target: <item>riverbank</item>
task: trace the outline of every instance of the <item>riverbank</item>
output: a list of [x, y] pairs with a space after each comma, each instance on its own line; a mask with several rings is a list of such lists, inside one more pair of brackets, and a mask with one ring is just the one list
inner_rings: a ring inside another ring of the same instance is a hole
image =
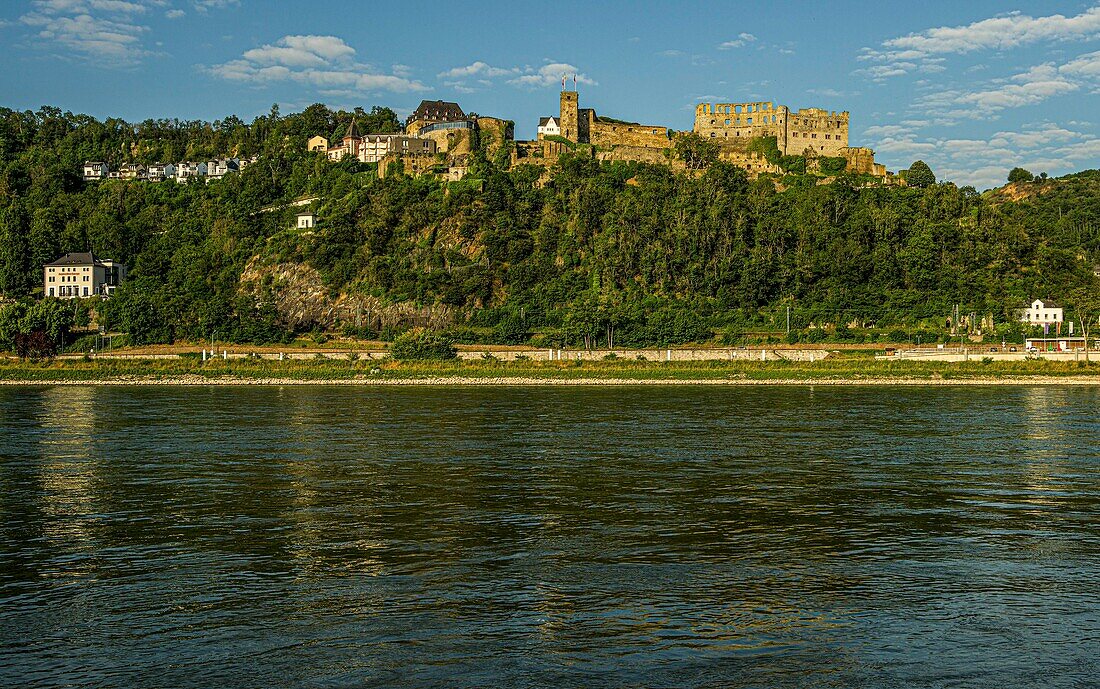
[[1100, 386], [1100, 376], [1061, 377], [1041, 376], [1003, 378], [991, 377], [944, 379], [916, 378], [871, 378], [849, 379], [826, 378], [770, 379], [708, 379], [550, 378], [511, 377], [489, 378], [455, 377], [327, 379], [222, 377], [183, 376], [172, 378], [143, 377], [139, 376], [92, 380], [0, 380], [0, 386], [257, 386], [304, 386], [308, 385], [359, 386], [538, 386], [546, 387], [581, 386], [785, 386], [1020, 386]]
[[488, 361], [412, 362], [345, 360], [274, 361], [258, 359], [226, 360], [74, 360], [33, 363], [10, 360], [0, 362], [0, 385], [517, 385], [997, 385], [1100, 385], [1100, 363], [1041, 361], [947, 363], [943, 362], [881, 361], [856, 356], [814, 362], [796, 361], [701, 361], [661, 362], [628, 360], [584, 361]]

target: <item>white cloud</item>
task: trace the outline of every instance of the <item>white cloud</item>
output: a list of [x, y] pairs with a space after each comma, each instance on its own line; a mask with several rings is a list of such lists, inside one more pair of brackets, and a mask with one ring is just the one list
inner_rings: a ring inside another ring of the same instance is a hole
[[346, 44], [342, 39], [332, 36], [283, 36], [273, 45], [268, 44], [246, 51], [243, 55], [243, 59], [254, 64], [273, 65], [281, 65], [289, 67], [320, 67], [336, 61], [349, 59], [355, 55], [355, 50]]
[[468, 65], [454, 68], [439, 73], [437, 76], [443, 79], [460, 79], [476, 77], [487, 78], [494, 78], [516, 74], [520, 71], [516, 68], [502, 68], [494, 67], [482, 61], [476, 61]]
[[[58, 57], [90, 59], [92, 64], [111, 67], [124, 67], [138, 63], [153, 53], [144, 44], [151, 30], [145, 18], [154, 11], [163, 11], [166, 18], [177, 19], [185, 15], [183, 10], [171, 7], [171, 0], [31, 0], [29, 9], [19, 19], [19, 23], [32, 31], [36, 47], [54, 51]], [[237, 3], [239, 0], [195, 0], [194, 6], [204, 11]]]
[[863, 134], [868, 145], [875, 149], [880, 159], [893, 169], [907, 167], [913, 160], [922, 159], [930, 165], [940, 178], [981, 188], [997, 186], [1005, 182], [1008, 171], [1017, 166], [1025, 167], [1036, 173], [1044, 171], [1056, 175], [1072, 171], [1082, 164], [1091, 165], [1100, 157], [1100, 138], [1086, 131], [1077, 131], [1052, 122], [1038, 122], [1017, 130], [1001, 130], [986, 138], [959, 138], [922, 136], [919, 128], [891, 124], [868, 127]]
[[739, 34], [736, 39], [726, 41], [718, 45], [718, 50], [726, 50], [744, 47], [745, 46], [756, 41], [758, 39], [753, 34], [744, 32]]
[[818, 89], [811, 89], [807, 90], [808, 94], [831, 98], [850, 97], [861, 95], [859, 91], [846, 91], [830, 88], [822, 88]]
[[984, 87], [964, 90], [953, 89], [936, 92], [918, 98], [915, 105], [926, 112], [937, 111], [953, 119], [982, 119], [1007, 109], [1039, 104], [1050, 98], [1078, 91], [1084, 88], [1100, 85], [1100, 51], [1080, 56], [1062, 65], [1050, 63], [1035, 66], [1006, 80], [993, 81]]
[[552, 62], [537, 68], [528, 67], [523, 70], [524, 74], [508, 80], [508, 83], [522, 87], [531, 88], [548, 87], [560, 82], [564, 78], [567, 84], [575, 77], [577, 84], [592, 85], [597, 85], [597, 82], [580, 72], [579, 68], [569, 63]]
[[1100, 35], [1100, 7], [1094, 7], [1075, 17], [1068, 17], [1058, 14], [1045, 17], [1033, 17], [1016, 12], [1004, 16], [987, 19], [959, 27], [940, 27], [886, 41], [883, 46], [893, 50], [910, 51], [924, 55], [954, 53], [964, 53], [986, 49], [1003, 50], [1037, 42], [1094, 38]]
[[931, 28], [925, 31], [884, 41], [879, 48], [865, 48], [857, 59], [878, 63], [885, 68], [876, 72], [870, 69], [857, 71], [878, 80], [907, 73], [919, 68], [923, 71], [939, 71], [934, 65], [943, 59], [936, 56], [969, 53], [986, 50], [1005, 50], [1042, 42], [1059, 42], [1100, 38], [1100, 7], [1093, 7], [1078, 15], [1069, 17], [1059, 14], [1042, 17], [1034, 17], [1016, 12], [975, 22], [964, 26]]
[[211, 10], [220, 9], [224, 9], [241, 5], [239, 0], [193, 0], [193, 5], [198, 12], [202, 13], [206, 13]]
[[143, 47], [142, 38], [149, 30], [148, 26], [138, 23], [135, 17], [144, 13], [151, 2], [139, 3], [120, 0], [33, 0], [31, 10], [20, 17], [20, 22], [34, 31], [36, 37], [43, 46], [63, 49], [63, 53], [95, 58], [98, 63], [113, 66], [122, 66], [136, 63], [150, 53]]
[[408, 69], [401, 65], [391, 74], [380, 73], [369, 65], [359, 63], [354, 60], [356, 51], [340, 38], [333, 36], [308, 36], [287, 35], [270, 44], [245, 51], [241, 58], [208, 68], [208, 72], [223, 79], [258, 84], [289, 81], [332, 92], [367, 92], [378, 91], [409, 92], [426, 90], [425, 86], [418, 81], [408, 78]]
[[515, 86], [530, 88], [544, 87], [559, 83], [564, 75], [567, 80], [572, 80], [575, 74], [578, 84], [594, 85], [597, 83], [571, 64], [551, 61], [540, 67], [525, 66], [505, 67], [494, 66], [479, 60], [469, 64], [455, 67], [440, 72], [437, 76], [442, 79], [444, 85], [462, 93], [471, 93], [494, 85], [498, 79], [506, 79], [506, 83]]

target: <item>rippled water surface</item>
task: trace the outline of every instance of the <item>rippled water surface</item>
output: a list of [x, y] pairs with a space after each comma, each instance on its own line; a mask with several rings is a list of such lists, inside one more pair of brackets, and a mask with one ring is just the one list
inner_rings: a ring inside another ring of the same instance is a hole
[[131, 687], [583, 686], [1094, 687], [1100, 682], [1100, 390], [1091, 388], [438, 388], [0, 388], [0, 686]]

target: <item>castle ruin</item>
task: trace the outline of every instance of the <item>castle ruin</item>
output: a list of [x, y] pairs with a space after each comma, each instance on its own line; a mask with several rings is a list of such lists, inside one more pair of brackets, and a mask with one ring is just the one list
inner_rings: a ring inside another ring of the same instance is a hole
[[776, 106], [771, 102], [752, 102], [748, 103], [711, 104], [705, 103], [697, 105], [693, 132], [703, 137], [717, 141], [721, 147], [736, 148], [756, 138], [774, 136], [781, 155], [802, 155], [808, 148], [819, 155], [835, 157], [842, 155], [842, 149], [848, 148], [849, 112], [833, 112], [816, 108], [806, 108], [793, 112], [786, 106]]
[[765, 171], [769, 166], [759, 153], [750, 151], [749, 145], [755, 138], [774, 137], [780, 155], [802, 155], [812, 166], [818, 157], [840, 157], [847, 161], [847, 171], [883, 177], [887, 175], [885, 166], [874, 163], [874, 151], [868, 148], [849, 146], [849, 111], [835, 112], [817, 108], [804, 108], [794, 111], [783, 105], [776, 106], [773, 102], [745, 102], [739, 103], [699, 104], [696, 108], [693, 132], [719, 145], [720, 158], [751, 170]]

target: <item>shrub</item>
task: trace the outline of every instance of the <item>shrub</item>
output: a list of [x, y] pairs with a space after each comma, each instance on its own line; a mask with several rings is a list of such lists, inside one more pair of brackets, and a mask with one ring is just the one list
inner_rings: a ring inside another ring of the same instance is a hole
[[527, 327], [519, 316], [515, 314], [510, 314], [503, 317], [494, 329], [494, 338], [498, 343], [505, 344], [522, 344], [528, 341], [529, 337], [529, 333]]
[[805, 342], [812, 344], [818, 344], [823, 342], [826, 338], [826, 334], [824, 330], [819, 328], [813, 328], [806, 331]]
[[390, 352], [393, 358], [401, 361], [424, 360], [450, 360], [457, 357], [457, 351], [452, 341], [445, 336], [437, 332], [421, 328], [417, 328], [406, 332], [396, 337], [393, 342]]
[[28, 333], [17, 333], [14, 337], [15, 353], [23, 360], [29, 359], [33, 361], [52, 358], [56, 353], [56, 344], [43, 330], [35, 330]]

